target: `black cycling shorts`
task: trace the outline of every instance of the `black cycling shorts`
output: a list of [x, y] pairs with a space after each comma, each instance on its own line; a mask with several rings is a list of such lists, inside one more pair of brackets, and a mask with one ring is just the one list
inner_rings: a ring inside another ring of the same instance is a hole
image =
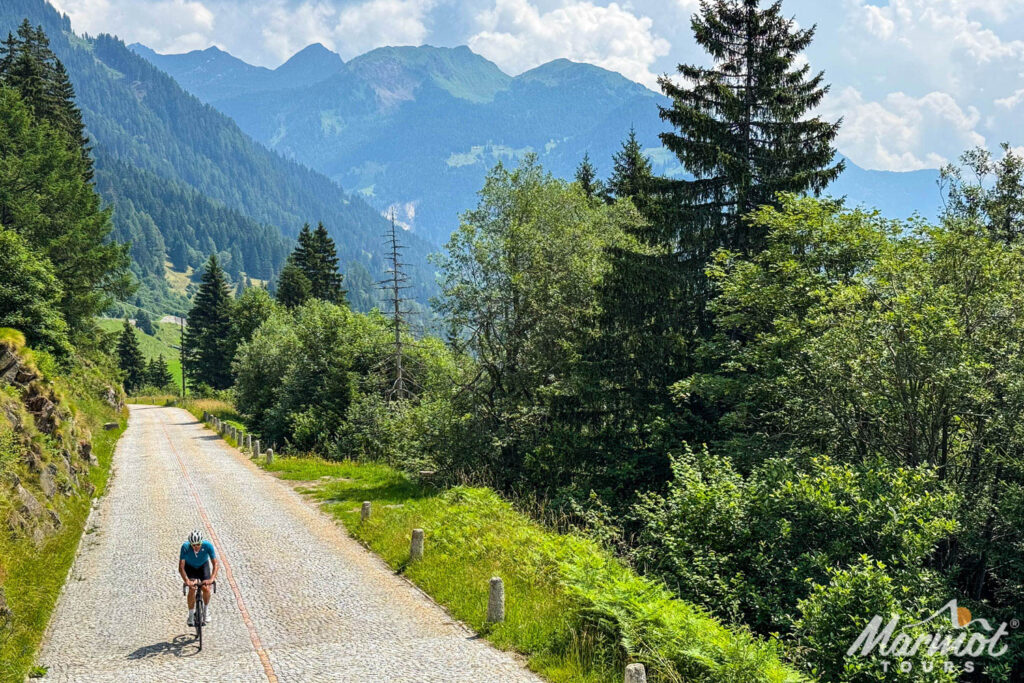
[[186, 576], [191, 579], [208, 580], [212, 577], [212, 567], [210, 561], [199, 567], [193, 567], [187, 563], [184, 566]]

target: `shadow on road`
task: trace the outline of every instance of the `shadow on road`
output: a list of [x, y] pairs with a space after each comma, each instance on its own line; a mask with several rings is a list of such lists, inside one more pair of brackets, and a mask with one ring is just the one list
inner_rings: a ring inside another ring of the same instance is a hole
[[198, 653], [198, 649], [195, 645], [195, 638], [191, 635], [177, 635], [170, 641], [161, 642], [139, 648], [126, 657], [130, 660], [146, 659], [163, 655], [171, 655], [177, 657], [190, 657]]

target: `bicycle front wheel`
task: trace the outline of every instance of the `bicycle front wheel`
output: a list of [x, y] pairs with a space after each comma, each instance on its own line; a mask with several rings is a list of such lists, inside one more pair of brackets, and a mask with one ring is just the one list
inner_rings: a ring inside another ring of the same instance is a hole
[[196, 637], [198, 645], [198, 648], [201, 652], [203, 645], [203, 624], [205, 620], [205, 605], [201, 597], [197, 596], [195, 618]]

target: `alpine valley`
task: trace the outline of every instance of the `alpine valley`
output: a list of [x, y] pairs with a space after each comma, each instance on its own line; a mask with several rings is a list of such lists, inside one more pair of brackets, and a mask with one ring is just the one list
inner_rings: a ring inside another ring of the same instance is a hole
[[[138, 43], [129, 47], [175, 78], [185, 89], [234, 120], [244, 132], [281, 154], [306, 164], [365, 197], [381, 212], [394, 208], [401, 221], [432, 242], [443, 244], [457, 224], [459, 213], [473, 206], [487, 170], [499, 161], [512, 162], [534, 151], [543, 167], [559, 177], [570, 178], [586, 152], [602, 177], [611, 173], [611, 159], [632, 127], [658, 175], [679, 176], [684, 173], [675, 157], [661, 145], [658, 134], [667, 129], [657, 107], [668, 105], [668, 98], [618, 74], [595, 66], [559, 59], [512, 77], [467, 47], [382, 47], [346, 61], [320, 44], [311, 44], [274, 70], [253, 66], [215, 47], [183, 54], [159, 54]], [[849, 203], [879, 208], [884, 215], [905, 217], [940, 205], [936, 171], [897, 173], [865, 170], [848, 161], [846, 173], [828, 189], [835, 196], [846, 196]]]
[[[257, 143], [230, 119], [183, 90], [174, 80], [110, 35], [76, 36], [68, 19], [43, 0], [6, 0], [0, 4], [0, 36], [15, 31], [24, 19], [43, 28], [54, 52], [69, 72], [91, 141], [98, 189], [113, 209], [115, 239], [131, 242], [132, 268], [141, 285], [130, 303], [154, 312], [183, 313], [189, 309], [190, 276], [215, 252], [234, 281], [273, 281], [282, 268], [296, 234], [305, 222], [324, 224], [337, 244], [349, 302], [360, 311], [375, 306], [380, 295], [376, 281], [383, 277], [386, 222], [379, 212], [358, 196], [349, 195], [328, 178]], [[425, 258], [434, 247], [415, 235], [404, 236], [409, 273], [417, 287], [411, 294], [425, 302], [434, 278]]]

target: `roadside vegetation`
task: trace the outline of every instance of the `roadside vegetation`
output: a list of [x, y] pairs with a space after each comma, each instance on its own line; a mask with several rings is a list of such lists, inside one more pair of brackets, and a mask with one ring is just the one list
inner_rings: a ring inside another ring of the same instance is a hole
[[125, 425], [124, 394], [110, 343], [95, 325], [96, 316], [131, 291], [127, 246], [111, 240], [110, 210], [103, 207], [93, 184], [94, 168], [82, 120], [66, 70], [49, 49], [46, 35], [26, 22], [0, 46], [0, 454], [0, 668], [0, 680], [21, 683], [32, 668], [33, 658], [72, 562], [94, 497], [105, 491], [114, 446]]
[[[115, 444], [126, 424], [122, 392], [107, 379], [116, 374], [108, 358], [92, 355], [63, 370], [46, 353], [27, 350], [19, 332], [0, 328], [0, 357], [5, 350], [17, 353], [24, 378], [35, 376], [23, 386], [8, 384], [0, 387], [0, 408], [7, 419], [0, 419], [0, 515], [8, 532], [0, 535], [0, 681], [22, 682], [31, 664], [76, 552], [94, 498], [105, 491]], [[55, 418], [43, 418], [30, 410], [35, 396], [51, 396]], [[107, 423], [116, 423], [116, 428], [104, 429]]]
[[[620, 682], [626, 662], [645, 662], [651, 681], [715, 680], [728, 681], [796, 681], [800, 676], [780, 663], [777, 647], [746, 634], [730, 631], [704, 611], [675, 598], [657, 581], [640, 577], [594, 541], [579, 534], [559, 534], [530, 519], [489, 488], [465, 486], [439, 488], [419, 483], [385, 464], [324, 461], [311, 458], [281, 458], [264, 467], [280, 477], [309, 483], [302, 489], [316, 499], [358, 539], [465, 623], [501, 648], [524, 653], [533, 669], [554, 682]], [[492, 626], [485, 623], [488, 582], [493, 575], [503, 578], [506, 592], [506, 621]], [[408, 563], [411, 529], [424, 528], [427, 547], [423, 561]], [[373, 514], [367, 523], [360, 522], [361, 502], [370, 500]]]

